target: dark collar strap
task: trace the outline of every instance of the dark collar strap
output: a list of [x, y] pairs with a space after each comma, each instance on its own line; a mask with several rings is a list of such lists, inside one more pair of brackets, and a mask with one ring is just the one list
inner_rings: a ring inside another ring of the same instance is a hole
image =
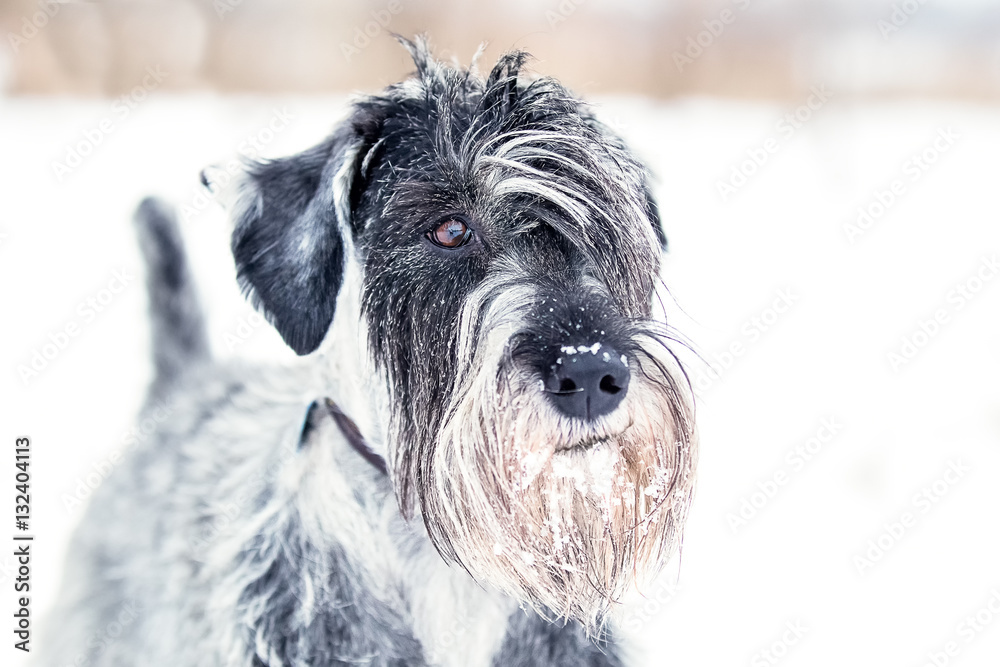
[[357, 426], [339, 407], [332, 399], [326, 398], [324, 403], [329, 413], [352, 448], [370, 464], [384, 475], [388, 475], [388, 468], [385, 460], [371, 449], [365, 441]]

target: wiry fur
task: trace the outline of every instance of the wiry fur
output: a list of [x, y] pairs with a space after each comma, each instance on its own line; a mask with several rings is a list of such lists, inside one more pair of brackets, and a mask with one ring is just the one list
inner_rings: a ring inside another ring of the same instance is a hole
[[[654, 575], [678, 545], [693, 485], [696, 445], [689, 388], [661, 311], [660, 259], [665, 240], [644, 167], [577, 99], [551, 79], [523, 80], [521, 52], [503, 57], [487, 78], [434, 61], [423, 42], [407, 43], [418, 69], [414, 78], [354, 103], [349, 119], [326, 141], [298, 156], [253, 163], [228, 195], [234, 226], [232, 249], [241, 286], [305, 363], [295, 368], [251, 369], [210, 363], [174, 220], [162, 203], [143, 203], [138, 222], [143, 248], [160, 247], [162, 262], [148, 251], [158, 378], [147, 412], [166, 411], [158, 432], [142, 441], [97, 493], [73, 545], [47, 664], [64, 666], [85, 657], [90, 665], [400, 666], [621, 665], [618, 649], [604, 626], [609, 610], [628, 588]], [[584, 421], [556, 408], [547, 381], [572, 354], [613, 355], [632, 377], [619, 405]], [[429, 243], [426, 232], [453, 217], [466, 221], [473, 234], [470, 244], [451, 251]], [[385, 476], [326, 408], [330, 400], [355, 421], [366, 445], [388, 463]], [[105, 636], [126, 603], [138, 610], [123, 632]]]

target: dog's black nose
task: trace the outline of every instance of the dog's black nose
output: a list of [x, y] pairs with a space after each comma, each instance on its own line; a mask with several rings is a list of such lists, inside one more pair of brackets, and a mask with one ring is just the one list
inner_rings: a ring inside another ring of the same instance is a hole
[[620, 404], [627, 392], [630, 376], [627, 358], [613, 349], [597, 343], [591, 346], [562, 346], [545, 380], [545, 389], [554, 406], [565, 415], [589, 421], [611, 412]]

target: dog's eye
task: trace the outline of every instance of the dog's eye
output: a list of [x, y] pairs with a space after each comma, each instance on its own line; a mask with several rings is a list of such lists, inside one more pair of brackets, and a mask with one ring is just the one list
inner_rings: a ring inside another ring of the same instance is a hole
[[440, 247], [451, 249], [461, 247], [470, 241], [473, 235], [473, 231], [466, 223], [459, 219], [451, 218], [445, 221], [427, 233], [427, 236], [431, 242]]

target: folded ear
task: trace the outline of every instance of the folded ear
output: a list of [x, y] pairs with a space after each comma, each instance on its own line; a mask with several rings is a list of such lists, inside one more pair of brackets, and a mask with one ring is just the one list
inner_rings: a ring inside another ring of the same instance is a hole
[[350, 193], [355, 174], [354, 164], [361, 141], [347, 125], [318, 146], [291, 157], [250, 163], [230, 202], [230, 211], [234, 224], [231, 246], [240, 286], [256, 308], [264, 314], [291, 348], [300, 356], [312, 352], [320, 345], [333, 319], [337, 297], [343, 278], [346, 250], [351, 247]]
[[651, 190], [649, 180], [645, 184], [645, 195], [646, 199], [647, 213], [661, 247], [661, 251], [666, 252], [668, 248], [668, 240], [663, 225], [658, 204]]

